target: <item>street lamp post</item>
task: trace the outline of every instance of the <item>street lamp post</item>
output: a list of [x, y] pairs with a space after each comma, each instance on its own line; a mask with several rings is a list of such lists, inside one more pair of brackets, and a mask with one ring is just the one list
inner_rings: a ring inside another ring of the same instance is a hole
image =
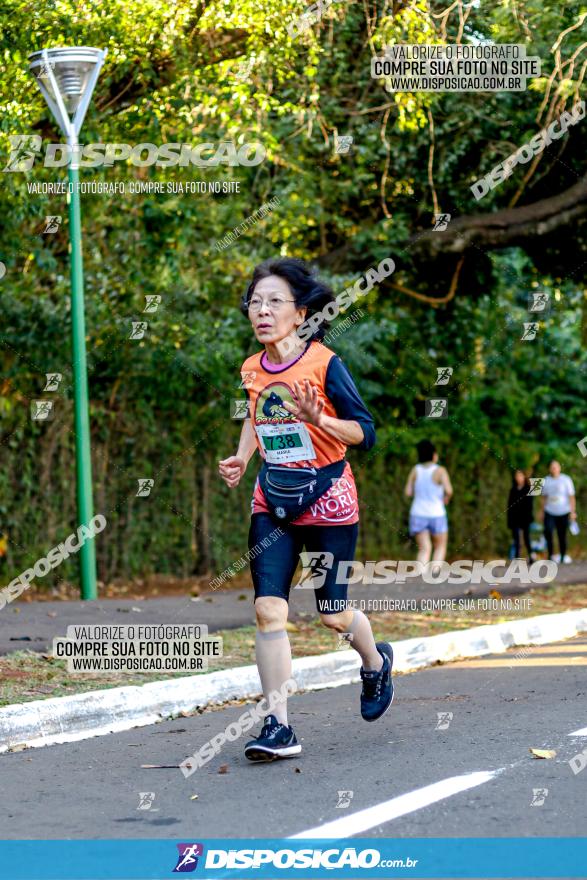
[[[68, 197], [69, 217], [71, 281], [71, 302], [76, 470], [76, 484], [78, 524], [88, 525], [93, 516], [92, 481], [85, 330], [84, 296], [79, 183], [79, 133], [107, 51], [89, 47], [43, 49], [29, 55], [29, 67], [57, 123], [65, 135], [69, 149], [68, 175], [70, 184]], [[81, 546], [80, 556], [81, 599], [88, 600], [97, 599], [95, 545], [92, 537]]]

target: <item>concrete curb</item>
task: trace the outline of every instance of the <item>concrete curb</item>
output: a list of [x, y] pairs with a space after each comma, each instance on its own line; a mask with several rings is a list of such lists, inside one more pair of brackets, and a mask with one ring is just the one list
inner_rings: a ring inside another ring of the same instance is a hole
[[[77, 695], [13, 705], [0, 709], [0, 752], [5, 752], [18, 746], [37, 747], [73, 741], [152, 724], [183, 712], [189, 712], [213, 704], [258, 696], [260, 692], [256, 665], [137, 686], [99, 690]], [[587, 631], [587, 608], [488, 625], [421, 638], [409, 639], [394, 643], [394, 672], [405, 673], [439, 663], [503, 652], [515, 646], [544, 644], [570, 638]], [[294, 677], [300, 690], [341, 686], [359, 681], [360, 657], [349, 649], [299, 659], [293, 663]]]

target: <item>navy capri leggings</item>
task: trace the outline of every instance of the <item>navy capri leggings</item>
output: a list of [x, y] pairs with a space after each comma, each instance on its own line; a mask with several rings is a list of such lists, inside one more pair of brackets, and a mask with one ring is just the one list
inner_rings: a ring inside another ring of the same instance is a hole
[[337, 581], [338, 561], [354, 562], [358, 531], [358, 523], [347, 525], [317, 525], [299, 526], [293, 525], [281, 526], [267, 513], [252, 514], [248, 540], [249, 552], [255, 548], [255, 554], [251, 557], [250, 564], [256, 599], [261, 596], [274, 596], [288, 601], [292, 582], [302, 548], [312, 554], [317, 561], [316, 583], [322, 583], [315, 591], [317, 611], [322, 614], [339, 613], [347, 608], [348, 570], [346, 566], [342, 584]]

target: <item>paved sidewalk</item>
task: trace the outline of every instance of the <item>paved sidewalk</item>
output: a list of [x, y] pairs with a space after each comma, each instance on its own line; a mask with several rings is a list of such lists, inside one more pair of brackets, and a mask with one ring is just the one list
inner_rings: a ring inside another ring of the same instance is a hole
[[[55, 635], [65, 635], [67, 625], [102, 624], [124, 624], [195, 623], [208, 625], [210, 632], [254, 624], [253, 591], [249, 589], [222, 589], [194, 598], [188, 596], [144, 600], [108, 599], [93, 601], [12, 602], [0, 611], [0, 655], [26, 649], [42, 653], [50, 651]], [[485, 597], [492, 587], [486, 584], [467, 586], [444, 584], [432, 585], [415, 578], [403, 584], [354, 584], [349, 587], [349, 597], [358, 601], [398, 599], [460, 598], [464, 596]], [[292, 594], [291, 620], [315, 615], [315, 600], [313, 590], [294, 590]], [[560, 566], [554, 584], [587, 583], [587, 561]], [[514, 595], [529, 591], [534, 585], [516, 582], [509, 585], [499, 585], [499, 592], [505, 596]]]

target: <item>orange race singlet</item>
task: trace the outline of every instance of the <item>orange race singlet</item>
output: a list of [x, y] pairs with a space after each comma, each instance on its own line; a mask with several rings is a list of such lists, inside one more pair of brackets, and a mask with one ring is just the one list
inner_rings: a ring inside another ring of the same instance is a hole
[[[349, 372], [335, 353], [317, 341], [311, 341], [303, 353], [291, 362], [283, 364], [270, 364], [264, 350], [246, 359], [241, 369], [242, 384], [246, 391], [249, 402], [249, 412], [255, 431], [258, 450], [267, 463], [295, 467], [322, 467], [343, 459], [347, 448], [345, 444], [322, 429], [298, 420], [283, 405], [284, 401], [295, 405], [294, 381], [303, 385], [305, 378], [318, 390], [320, 399], [325, 402], [323, 413], [336, 418], [356, 420], [361, 424], [366, 439], [358, 447], [366, 449], [372, 447], [375, 437], [372, 417], [360, 397]], [[350, 464], [347, 462], [342, 475], [307, 511], [294, 521], [294, 525], [315, 525], [352, 524], [358, 522], [359, 511], [356, 487]], [[251, 507], [252, 513], [270, 513], [257, 478]]]

